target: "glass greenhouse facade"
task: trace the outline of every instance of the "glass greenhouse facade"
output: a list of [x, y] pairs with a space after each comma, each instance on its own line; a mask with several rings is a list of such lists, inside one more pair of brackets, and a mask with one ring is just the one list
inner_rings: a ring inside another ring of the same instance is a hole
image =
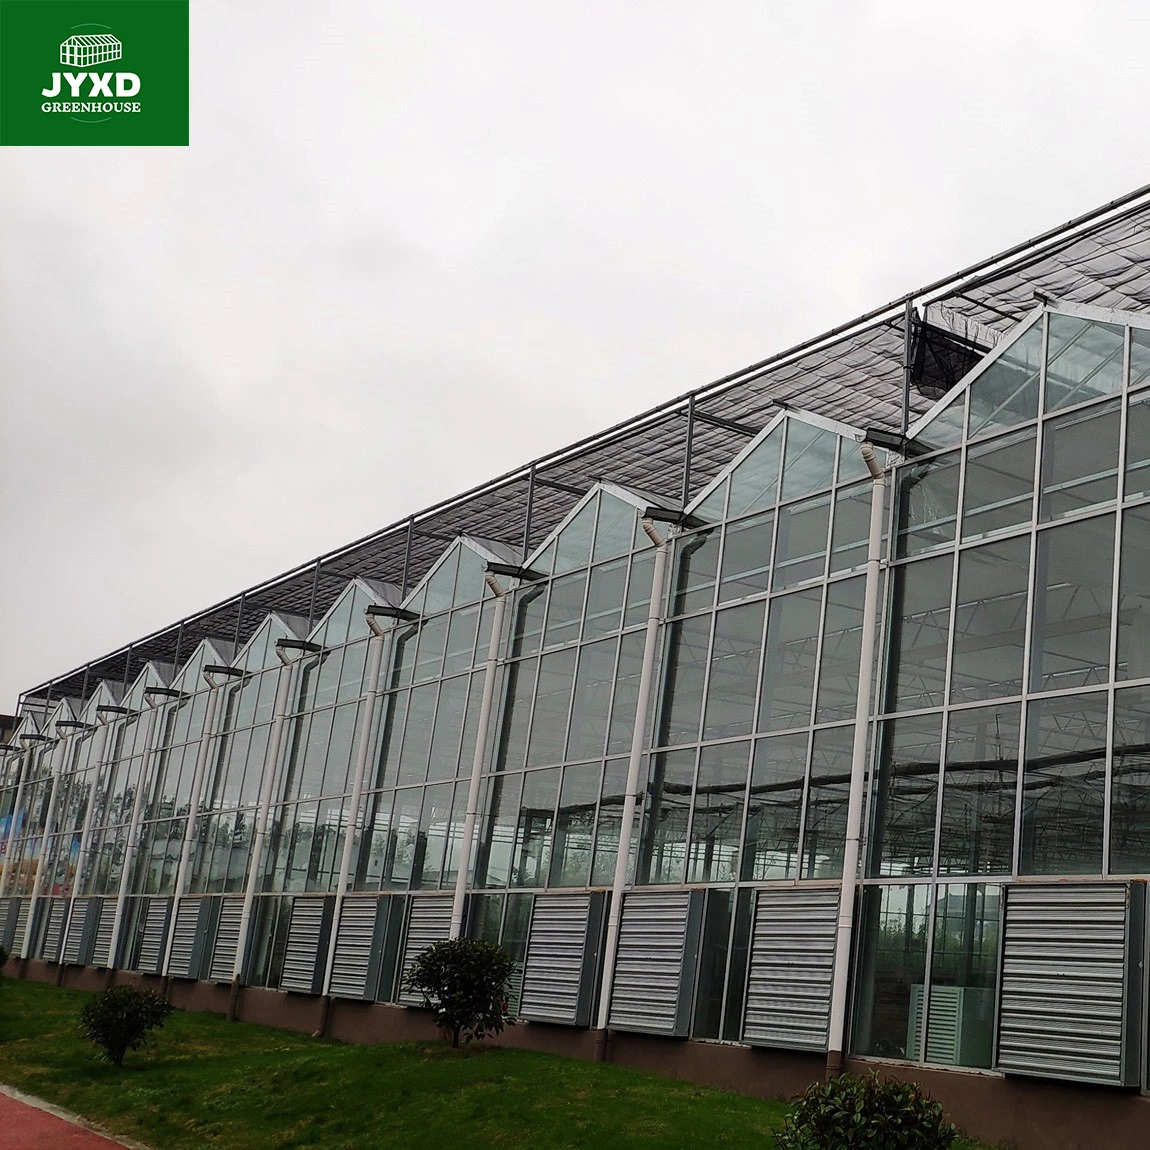
[[[512, 1012], [534, 1023], [645, 1034], [1146, 1088], [1145, 881], [1150, 870], [1150, 318], [1083, 305], [1038, 305], [899, 438], [879, 436], [875, 474], [860, 449], [869, 432], [792, 406], [776, 414], [685, 506], [604, 480], [593, 485], [529, 554], [471, 533], [454, 538], [414, 588], [354, 577], [319, 621], [272, 611], [242, 646], [206, 637], [180, 666], [148, 661], [128, 685], [107, 681], [24, 716], [0, 772], [0, 941], [30, 960], [369, 1002], [404, 1004], [402, 968], [424, 944], [461, 932], [502, 942], [517, 963]], [[836, 1033], [836, 974], [848, 1026]]]

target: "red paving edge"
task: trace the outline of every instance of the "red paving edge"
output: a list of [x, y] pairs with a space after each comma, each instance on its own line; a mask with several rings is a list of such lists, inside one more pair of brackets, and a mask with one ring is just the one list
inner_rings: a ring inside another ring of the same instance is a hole
[[0, 1084], [0, 1150], [122, 1150], [125, 1146], [137, 1150], [148, 1150], [137, 1142], [117, 1139], [101, 1132], [84, 1120], [61, 1109]]

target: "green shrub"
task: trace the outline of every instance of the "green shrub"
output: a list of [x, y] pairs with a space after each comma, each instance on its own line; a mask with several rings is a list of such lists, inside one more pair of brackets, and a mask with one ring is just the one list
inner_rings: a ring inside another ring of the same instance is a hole
[[140, 1048], [151, 1030], [161, 1027], [173, 1008], [167, 1001], [152, 992], [128, 986], [115, 986], [92, 997], [82, 1008], [79, 1025], [82, 1035], [103, 1049], [108, 1060], [115, 1066], [121, 1066], [126, 1052]]
[[507, 951], [494, 943], [470, 939], [453, 939], [432, 944], [418, 955], [404, 981], [404, 989], [423, 995], [425, 1006], [436, 1011], [436, 1026], [450, 1035], [453, 1047], [459, 1047], [461, 1034], [467, 1043], [500, 1032], [504, 1025], [512, 963]]
[[917, 1084], [889, 1080], [881, 1082], [875, 1074], [864, 1077], [841, 1075], [828, 1082], [812, 1085], [800, 1099], [791, 1115], [785, 1119], [782, 1131], [775, 1136], [778, 1150], [949, 1150], [958, 1132], [945, 1118], [941, 1106], [928, 1098]]

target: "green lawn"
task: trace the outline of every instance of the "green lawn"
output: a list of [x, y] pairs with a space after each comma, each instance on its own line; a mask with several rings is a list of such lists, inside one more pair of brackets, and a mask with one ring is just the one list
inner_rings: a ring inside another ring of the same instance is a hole
[[479, 1047], [459, 1053], [440, 1043], [364, 1046], [346, 1045], [247, 1024], [234, 1024], [212, 1014], [176, 1012], [143, 1050], [129, 1053], [122, 1071], [110, 1067], [76, 1032], [76, 1018], [85, 994], [6, 978], [0, 986], [0, 1081], [70, 1109], [116, 1133], [139, 1139], [157, 1150], [202, 1150], [203, 1146], [240, 1150], [321, 1147], [325, 1150], [370, 1150], [375, 1147], [631, 1147], [709, 1146], [770, 1148], [770, 1133], [787, 1109], [782, 1103], [747, 1098], [630, 1070], [517, 1050]]

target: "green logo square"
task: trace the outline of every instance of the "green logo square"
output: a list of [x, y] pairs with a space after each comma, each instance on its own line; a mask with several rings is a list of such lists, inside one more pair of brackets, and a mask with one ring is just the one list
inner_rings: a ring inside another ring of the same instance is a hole
[[189, 141], [189, 0], [0, 0], [0, 145], [187, 145]]

